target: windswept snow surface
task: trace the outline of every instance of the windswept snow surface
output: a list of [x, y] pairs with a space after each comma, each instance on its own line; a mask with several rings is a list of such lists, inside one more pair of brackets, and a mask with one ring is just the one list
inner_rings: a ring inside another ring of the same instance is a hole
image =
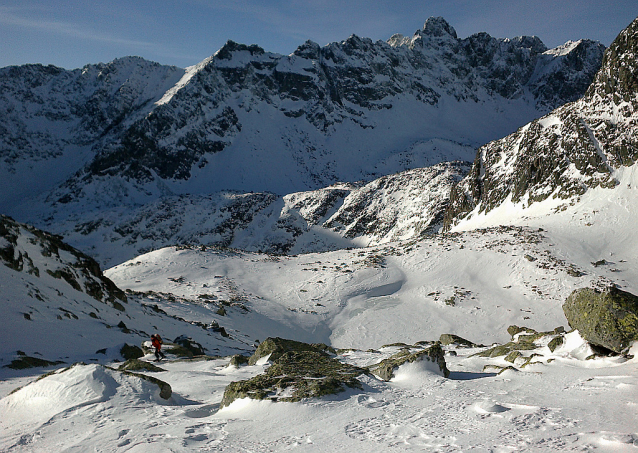
[[[499, 451], [582, 451], [635, 452], [638, 447], [636, 392], [637, 360], [601, 359], [582, 361], [572, 355], [570, 349], [583, 346], [576, 333], [574, 338], [553, 354], [554, 362], [534, 365], [529, 371], [509, 371], [499, 375], [481, 371], [486, 360], [500, 364], [503, 359], [482, 359], [468, 357], [477, 349], [458, 349], [458, 357], [447, 356], [448, 366], [453, 370], [449, 380], [414, 364], [401, 368], [393, 380], [387, 383], [363, 376], [364, 390], [343, 393], [335, 397], [291, 403], [277, 403], [242, 399], [219, 411], [219, 404], [225, 386], [231, 381], [245, 379], [264, 370], [263, 364], [236, 368], [228, 365], [228, 359], [191, 363], [175, 362], [161, 365], [169, 371], [154, 375], [170, 383], [174, 392], [170, 401], [159, 402], [149, 385], [93, 365], [81, 367], [47, 377], [0, 400], [3, 415], [1, 449], [8, 452], [92, 451], [104, 452], [213, 451], [242, 452], [304, 451], [323, 452], [348, 451], [370, 452], [387, 451]], [[387, 347], [378, 352], [348, 353], [343, 360], [363, 364], [374, 356], [396, 352], [399, 347]], [[38, 412], [25, 411], [35, 405], [41, 406]]]
[[[454, 333], [477, 343], [509, 342], [508, 325], [525, 325], [540, 331], [567, 325], [561, 305], [574, 288], [615, 284], [632, 293], [638, 293], [638, 282], [635, 192], [638, 183], [634, 166], [615, 175], [621, 184], [614, 189], [593, 189], [571, 206], [536, 202], [526, 211], [517, 206], [503, 207], [518, 212], [511, 226], [499, 226], [505, 218], [497, 209], [487, 216], [473, 216], [454, 233], [360, 249], [293, 256], [274, 256], [228, 250], [170, 247], [143, 255], [104, 272], [120, 287], [134, 290], [139, 303], [156, 304], [170, 316], [223, 326], [231, 337], [247, 345], [270, 335], [358, 350], [341, 352], [339, 359], [365, 367], [400, 350], [400, 346], [383, 345], [438, 339], [440, 333]], [[49, 376], [9, 396], [10, 391], [31, 379], [2, 368], [0, 411], [0, 450], [10, 452], [80, 451], [291, 451], [451, 451], [538, 452], [569, 451], [638, 452], [638, 358], [611, 357], [587, 359], [593, 351], [574, 331], [553, 353], [542, 343], [533, 364], [497, 374], [497, 368], [512, 365], [503, 358], [470, 357], [483, 349], [447, 347], [448, 380], [418, 364], [400, 368], [387, 384], [372, 377], [361, 377], [364, 389], [290, 404], [242, 399], [219, 411], [223, 390], [228, 383], [261, 373], [266, 365], [228, 367], [228, 358], [196, 362], [168, 361], [160, 365], [168, 371], [153, 374], [173, 386], [173, 401], [165, 404], [133, 393], [131, 383], [110, 386], [96, 397], [85, 389], [101, 389], [105, 378], [87, 374], [82, 385], [71, 379]], [[44, 390], [60, 395], [37, 415], [24, 416], [23, 403]], [[232, 305], [226, 316], [214, 311], [223, 300]], [[636, 343], [629, 354], [638, 354]]]

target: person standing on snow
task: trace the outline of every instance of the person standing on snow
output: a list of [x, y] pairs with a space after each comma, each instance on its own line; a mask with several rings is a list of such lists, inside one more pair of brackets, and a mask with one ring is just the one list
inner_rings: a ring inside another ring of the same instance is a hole
[[161, 351], [161, 347], [163, 343], [162, 339], [161, 338], [158, 334], [152, 334], [151, 337], [152, 346], [155, 348], [155, 353], [156, 359], [155, 361], [159, 362], [162, 358], [166, 358], [165, 356]]

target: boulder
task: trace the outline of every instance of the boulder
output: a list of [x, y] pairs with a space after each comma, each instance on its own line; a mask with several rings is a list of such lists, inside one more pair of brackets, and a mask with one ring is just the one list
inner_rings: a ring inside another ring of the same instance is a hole
[[324, 344], [309, 344], [292, 340], [283, 339], [278, 337], [272, 338], [269, 337], [260, 344], [255, 352], [250, 358], [248, 364], [251, 365], [255, 365], [259, 359], [270, 355], [269, 361], [273, 362], [287, 352], [298, 352], [309, 351], [336, 354], [336, 351], [332, 348]]
[[442, 334], [439, 340], [441, 344], [445, 346], [453, 344], [459, 346], [474, 347], [481, 346], [476, 344], [475, 344], [470, 341], [463, 338], [457, 335], [451, 334]]
[[614, 287], [610, 287], [603, 291], [587, 288], [577, 289], [568, 297], [563, 305], [563, 310], [569, 324], [574, 329], [578, 330], [581, 336], [590, 343], [618, 353], [622, 353], [629, 348], [632, 342], [638, 340], [638, 297]]
[[138, 359], [145, 355], [143, 351], [140, 347], [133, 345], [129, 345], [125, 343], [120, 350], [120, 354], [125, 360]]
[[247, 380], [230, 383], [226, 388], [221, 403], [221, 408], [230, 405], [234, 400], [239, 398], [266, 399], [289, 402], [299, 401], [304, 398], [315, 397], [340, 393], [347, 387], [360, 389], [362, 386], [357, 377], [368, 372], [365, 369], [343, 363], [323, 351], [313, 350], [312, 345], [304, 344], [310, 348], [304, 350], [288, 351], [278, 355], [266, 372]]
[[205, 350], [200, 344], [196, 342], [191, 338], [185, 335], [181, 335], [174, 339], [173, 343], [182, 347], [191, 352], [193, 356], [199, 356], [205, 354]]
[[236, 354], [231, 357], [229, 364], [231, 366], [240, 367], [238, 366], [244, 365], [248, 363], [249, 357], [240, 354]]
[[369, 371], [376, 376], [385, 381], [391, 380], [394, 375], [394, 371], [400, 366], [406, 363], [410, 363], [422, 360], [427, 360], [437, 364], [444, 377], [448, 377], [450, 373], [446, 365], [443, 351], [439, 343], [416, 352], [412, 352], [408, 349], [402, 350], [388, 359], [384, 359], [379, 363], [369, 367]]

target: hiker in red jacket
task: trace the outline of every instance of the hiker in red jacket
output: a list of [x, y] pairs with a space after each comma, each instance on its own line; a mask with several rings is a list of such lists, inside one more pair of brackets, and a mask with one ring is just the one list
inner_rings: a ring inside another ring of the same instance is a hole
[[159, 362], [162, 358], [166, 358], [165, 356], [161, 351], [161, 347], [163, 343], [162, 339], [161, 338], [158, 334], [152, 334], [151, 337], [152, 346], [155, 348], [155, 353], [156, 359], [155, 361]]

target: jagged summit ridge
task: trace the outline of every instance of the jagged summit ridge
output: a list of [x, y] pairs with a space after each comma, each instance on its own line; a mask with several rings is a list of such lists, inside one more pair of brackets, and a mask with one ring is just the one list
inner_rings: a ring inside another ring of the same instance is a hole
[[[577, 198], [593, 187], [614, 188], [618, 183], [614, 175], [619, 168], [633, 165], [638, 158], [638, 61], [636, 57], [638, 19], [623, 31], [605, 53], [603, 64], [585, 95], [580, 100], [560, 107], [544, 117], [530, 123], [508, 137], [490, 143], [480, 149], [469, 175], [452, 189], [450, 204], [446, 213], [446, 229], [474, 211], [485, 213], [507, 202], [519, 203], [526, 207], [549, 198], [564, 200]], [[576, 50], [581, 43], [571, 43], [570, 47]]]
[[437, 37], [450, 36], [455, 39], [457, 39], [457, 34], [455, 29], [442, 17], [431, 17], [426, 20], [423, 27], [422, 32], [427, 35]]
[[[461, 40], [443, 19], [431, 18], [415, 36], [416, 41], [401, 45], [354, 36], [322, 47], [309, 41], [287, 56], [269, 52], [258, 46], [227, 42], [217, 53], [195, 66], [182, 70], [129, 58], [77, 71], [38, 67], [0, 71], [0, 118], [13, 132], [1, 138], [0, 154], [7, 165], [0, 168], [6, 188], [0, 195], [0, 210], [19, 219], [59, 233], [75, 230], [113, 209], [135, 210], [166, 198], [185, 196], [201, 197], [226, 191], [285, 194], [319, 190], [339, 182], [374, 181], [387, 175], [450, 161], [471, 161], [479, 145], [504, 135], [554, 107], [582, 95], [602, 59], [602, 45], [590, 41], [549, 55], [538, 38], [496, 39], [484, 32]], [[28, 71], [15, 80], [11, 72]]]
[[602, 99], [611, 98], [612, 102], [618, 105], [621, 101], [630, 102], [634, 101], [638, 90], [638, 66], [636, 62], [638, 58], [638, 17], [626, 29], [622, 31], [612, 43], [605, 54], [600, 71], [598, 72], [594, 81], [588, 90], [586, 96], [591, 98], [597, 95]]

